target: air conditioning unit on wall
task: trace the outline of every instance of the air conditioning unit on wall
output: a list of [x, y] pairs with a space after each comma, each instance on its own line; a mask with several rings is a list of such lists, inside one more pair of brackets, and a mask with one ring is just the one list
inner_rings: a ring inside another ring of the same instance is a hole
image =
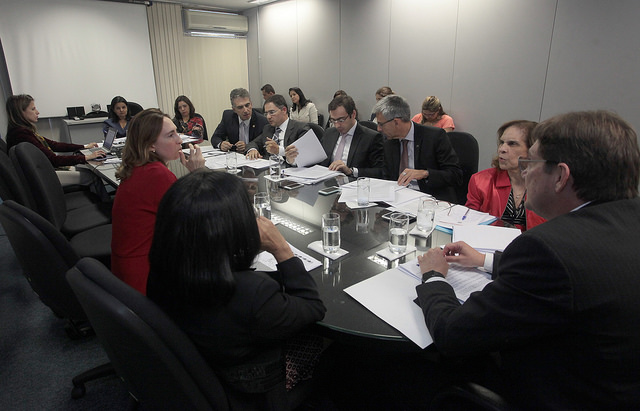
[[183, 18], [184, 28], [186, 32], [198, 31], [207, 32], [228, 33], [241, 35], [245, 35], [248, 31], [248, 19], [244, 16], [235, 14], [189, 9], [183, 9]]

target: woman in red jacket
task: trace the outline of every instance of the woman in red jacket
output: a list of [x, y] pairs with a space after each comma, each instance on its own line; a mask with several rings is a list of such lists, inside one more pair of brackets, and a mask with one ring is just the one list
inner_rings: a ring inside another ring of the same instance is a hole
[[498, 150], [497, 155], [492, 162], [492, 168], [486, 169], [475, 174], [470, 178], [466, 206], [472, 209], [488, 213], [514, 225], [524, 231], [547, 220], [530, 211], [525, 209], [526, 188], [518, 164], [518, 157], [528, 157], [528, 151], [534, 142], [531, 137], [531, 131], [537, 123], [524, 120], [515, 120], [503, 124], [498, 130]]

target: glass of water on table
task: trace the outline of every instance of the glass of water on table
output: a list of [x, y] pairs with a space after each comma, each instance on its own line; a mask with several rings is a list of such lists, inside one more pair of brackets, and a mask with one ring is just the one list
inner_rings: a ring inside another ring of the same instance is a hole
[[322, 215], [322, 242], [323, 250], [327, 253], [335, 253], [339, 251], [340, 247], [340, 217], [338, 213], [328, 213]]
[[258, 217], [262, 216], [271, 219], [271, 208], [269, 194], [266, 192], [259, 192], [254, 195], [254, 206], [257, 218]]
[[408, 238], [409, 216], [403, 213], [394, 213], [390, 215], [389, 230], [389, 245], [390, 251], [396, 254], [401, 254], [406, 251]]

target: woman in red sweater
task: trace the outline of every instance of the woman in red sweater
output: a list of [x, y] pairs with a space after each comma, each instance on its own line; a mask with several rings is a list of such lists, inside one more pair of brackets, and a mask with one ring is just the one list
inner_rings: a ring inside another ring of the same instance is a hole
[[472, 175], [469, 184], [466, 206], [472, 209], [488, 213], [514, 225], [524, 231], [547, 220], [530, 211], [525, 209], [526, 192], [524, 182], [518, 164], [518, 157], [528, 157], [528, 151], [534, 142], [531, 136], [531, 131], [537, 123], [524, 120], [515, 120], [503, 124], [498, 130], [498, 152], [492, 163], [492, 168], [484, 170]]
[[157, 209], [162, 196], [176, 180], [176, 176], [167, 168], [166, 163], [179, 158], [186, 167], [191, 171], [204, 166], [204, 159], [199, 147], [190, 145], [190, 155], [187, 161], [181, 149], [181, 139], [176, 131], [176, 127], [170, 118], [157, 109], [148, 109], [141, 112], [131, 120], [128, 129], [128, 135], [122, 155], [122, 164], [116, 175], [120, 182], [115, 198], [112, 213], [112, 246], [111, 269], [114, 274], [132, 287], [145, 294], [149, 267], [148, 255], [152, 240]]

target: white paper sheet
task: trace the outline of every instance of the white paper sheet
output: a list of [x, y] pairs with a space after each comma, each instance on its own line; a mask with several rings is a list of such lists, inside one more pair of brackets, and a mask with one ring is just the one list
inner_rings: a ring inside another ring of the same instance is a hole
[[514, 228], [487, 226], [457, 226], [453, 228], [453, 232], [452, 241], [464, 241], [476, 250], [483, 252], [489, 252], [502, 251], [517, 237], [521, 234], [521, 230]]
[[311, 129], [293, 143], [298, 151], [298, 155], [295, 160], [297, 167], [307, 167], [318, 163], [326, 159], [327, 157], [323, 147], [313, 130]]

